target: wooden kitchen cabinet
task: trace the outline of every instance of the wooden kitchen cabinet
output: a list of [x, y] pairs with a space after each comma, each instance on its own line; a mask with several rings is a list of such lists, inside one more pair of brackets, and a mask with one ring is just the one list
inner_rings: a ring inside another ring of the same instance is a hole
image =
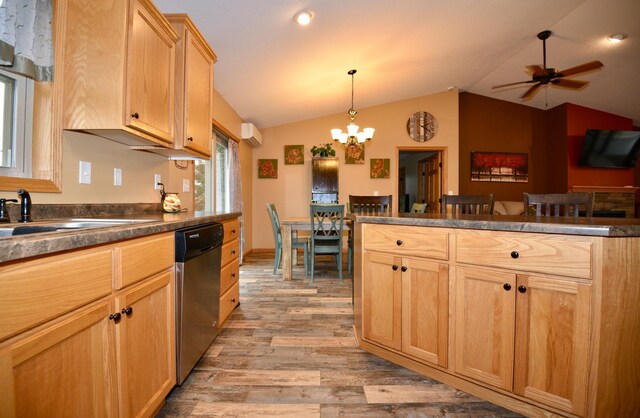
[[218, 328], [222, 328], [233, 311], [239, 304], [239, 277], [240, 229], [240, 222], [237, 218], [221, 222], [224, 230], [224, 237], [223, 246], [221, 252], [221, 275]]
[[155, 146], [167, 147], [174, 143], [175, 130], [174, 115], [175, 93], [175, 46], [178, 36], [169, 23], [149, 0], [101, 0], [99, 8], [93, 3], [80, 0], [68, 0], [67, 16], [63, 31], [65, 64], [64, 81], [65, 88], [63, 128], [89, 132], [133, 146]]
[[188, 16], [184, 14], [166, 14], [165, 16], [179, 36], [176, 48], [176, 62], [175, 93], [176, 101], [175, 118], [176, 134], [174, 144], [175, 150], [183, 149], [190, 154], [206, 158], [211, 157], [212, 131], [213, 70], [216, 57], [214, 52]]
[[455, 372], [571, 413], [581, 415], [585, 414], [589, 365], [588, 359], [591, 301], [591, 285], [580, 281], [475, 268], [458, 267], [456, 271], [456, 299], [455, 332], [456, 339]]
[[[78, 250], [0, 266], [0, 285], [6, 284], [6, 279], [29, 278], [26, 288], [19, 283], [0, 294], [0, 303], [9, 318], [23, 316], [31, 319], [7, 331], [0, 347], [0, 417], [100, 416], [111, 417], [153, 416], [175, 383], [174, 271], [172, 258], [156, 257], [148, 269], [154, 274], [143, 278], [138, 277], [144, 267], [132, 262], [131, 256], [139, 251], [149, 254], [173, 253], [173, 232], [159, 234], [100, 246], [87, 250]], [[115, 288], [115, 283], [134, 283], [119, 290]], [[41, 279], [47, 270], [50, 274], [50, 283]], [[159, 242], [169, 248], [158, 249]], [[105, 282], [110, 289], [105, 293]]]

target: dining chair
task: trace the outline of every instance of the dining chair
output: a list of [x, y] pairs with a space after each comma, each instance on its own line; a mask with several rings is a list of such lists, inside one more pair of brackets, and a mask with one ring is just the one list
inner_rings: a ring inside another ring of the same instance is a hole
[[529, 215], [529, 207], [535, 207], [535, 216], [552, 216], [557, 217], [561, 216], [570, 217], [579, 217], [581, 207], [584, 211], [584, 216], [591, 217], [593, 213], [594, 200], [595, 196], [593, 192], [576, 192], [578, 193], [542, 194], [534, 194], [524, 193], [524, 201], [525, 215]]
[[[349, 195], [349, 213], [370, 214], [391, 214], [392, 210], [392, 195], [375, 196], [365, 195]], [[353, 231], [349, 231], [348, 238], [348, 273], [352, 273], [353, 263]]]
[[443, 195], [441, 208], [442, 214], [447, 214], [447, 206], [451, 206], [451, 215], [468, 214], [493, 214], [495, 198], [493, 194], [486, 195]]
[[427, 203], [413, 203], [410, 213], [425, 213], [428, 205]]
[[344, 205], [326, 204], [310, 204], [310, 211], [311, 230], [310, 245], [310, 259], [311, 263], [310, 270], [311, 275], [310, 282], [314, 282], [315, 258], [315, 254], [332, 254], [336, 256], [339, 277], [339, 281], [342, 282], [342, 250], [344, 219]]
[[[280, 264], [282, 256], [282, 236], [280, 223], [275, 204], [271, 203], [267, 203], [267, 207], [271, 220], [275, 244], [275, 254], [273, 275], [276, 275]], [[291, 248], [294, 249], [303, 249], [305, 274], [308, 274], [308, 239], [301, 240], [296, 237], [292, 237]]]

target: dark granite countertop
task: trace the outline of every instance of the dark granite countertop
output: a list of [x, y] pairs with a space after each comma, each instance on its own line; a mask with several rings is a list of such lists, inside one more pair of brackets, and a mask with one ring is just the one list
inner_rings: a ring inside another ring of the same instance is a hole
[[[120, 225], [73, 229], [5, 237], [0, 238], [0, 263], [32, 257], [52, 254], [58, 252], [76, 249], [144, 236], [212, 222], [236, 218], [242, 214], [238, 212], [226, 213], [185, 212], [172, 214], [157, 212], [147, 212], [143, 213], [123, 213], [112, 215], [88, 216], [84, 213], [76, 217], [106, 218], [149, 220], [148, 222], [139, 222]], [[27, 224], [33, 226], [52, 222], [57, 219], [47, 219]], [[9, 225], [14, 226], [16, 224], [0, 224], [0, 227]]]
[[434, 214], [395, 213], [391, 216], [350, 214], [350, 218], [356, 222], [365, 223], [399, 225], [469, 229], [556, 234], [613, 237], [640, 237], [640, 218], [607, 218], [603, 217], [579, 218], [520, 216], [486, 215], [461, 215], [457, 216]]

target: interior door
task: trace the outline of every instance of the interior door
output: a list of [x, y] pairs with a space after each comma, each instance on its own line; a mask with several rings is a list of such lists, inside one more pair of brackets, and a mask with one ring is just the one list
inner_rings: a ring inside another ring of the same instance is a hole
[[442, 172], [442, 157], [440, 152], [437, 152], [431, 156], [421, 160], [418, 163], [418, 195], [417, 203], [428, 203], [427, 212], [432, 213], [438, 213], [440, 210], [439, 202], [441, 194]]

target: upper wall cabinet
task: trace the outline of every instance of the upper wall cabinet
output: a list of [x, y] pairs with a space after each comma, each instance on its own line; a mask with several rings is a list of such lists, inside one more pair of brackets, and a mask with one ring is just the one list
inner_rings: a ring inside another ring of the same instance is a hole
[[188, 153], [196, 156], [211, 157], [213, 80], [213, 67], [216, 60], [216, 55], [188, 16], [184, 14], [167, 14], [165, 16], [179, 36], [176, 48], [176, 66], [175, 89], [176, 93], [175, 110], [175, 122], [176, 132], [174, 146], [176, 150], [182, 148]]
[[174, 105], [176, 43], [178, 35], [156, 7], [149, 0], [105, 0], [98, 2], [90, 2], [79, 0], [69, 0], [66, 20], [63, 33], [65, 46], [64, 56], [65, 60], [64, 128], [89, 132], [130, 145], [158, 145], [172, 148], [175, 136]]

